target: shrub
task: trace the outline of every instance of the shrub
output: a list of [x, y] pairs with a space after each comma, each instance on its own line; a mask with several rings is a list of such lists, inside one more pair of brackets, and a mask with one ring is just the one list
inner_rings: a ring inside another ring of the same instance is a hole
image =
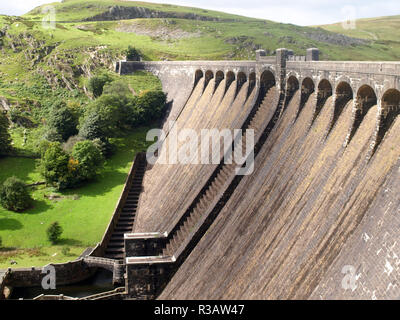
[[89, 110], [91, 111], [87, 112], [80, 127], [79, 135], [85, 139], [91, 140], [99, 138], [100, 139], [106, 138], [108, 133], [107, 130], [107, 126], [101, 115], [94, 110]]
[[61, 144], [57, 142], [53, 142], [48, 145], [41, 159], [40, 164], [40, 171], [42, 175], [45, 179], [47, 184], [51, 184], [55, 186], [59, 189], [64, 189], [70, 185], [71, 176], [68, 167], [69, 161], [69, 157], [66, 152], [62, 149]]
[[73, 149], [73, 148], [77, 142], [85, 140], [84, 139], [84, 138], [78, 135], [74, 135], [76, 136], [71, 136], [63, 145], [63, 150], [67, 152], [67, 153], [71, 153]]
[[42, 139], [39, 143], [36, 149], [36, 151], [40, 156], [42, 158], [44, 157], [45, 153], [52, 143], [48, 140], [46, 139]]
[[115, 136], [126, 122], [129, 100], [126, 96], [110, 95], [104, 95], [88, 106], [80, 128], [80, 135], [85, 138], [91, 140], [98, 138], [102, 139]]
[[11, 137], [8, 130], [9, 128], [9, 123], [8, 119], [4, 114], [0, 112], [0, 155], [4, 155], [9, 153], [12, 149], [11, 144]]
[[61, 142], [63, 141], [63, 137], [59, 134], [55, 128], [52, 128], [49, 127], [45, 128], [45, 129], [43, 138], [48, 141], [51, 142]]
[[53, 244], [57, 243], [63, 231], [62, 227], [60, 226], [58, 222], [53, 222], [48, 228], [46, 231], [47, 232], [47, 236], [50, 242]]
[[0, 201], [2, 206], [7, 209], [16, 212], [20, 212], [30, 207], [32, 203], [32, 199], [25, 184], [20, 180], [15, 177], [9, 177], [3, 184], [0, 189]]
[[27, 118], [19, 108], [15, 107], [11, 107], [8, 114], [9, 114], [9, 118], [12, 123], [28, 128], [33, 126], [33, 124], [31, 120]]
[[103, 95], [113, 95], [113, 94], [121, 96], [131, 96], [132, 94], [128, 84], [123, 80], [117, 80], [112, 82], [105, 85], [103, 91]]
[[2, 247], [2, 238], [0, 236], [0, 250]]
[[77, 142], [74, 147], [72, 153], [72, 159], [77, 162], [76, 178], [82, 181], [93, 179], [97, 174], [104, 164], [104, 160], [103, 156], [100, 151], [95, 145], [92, 141], [85, 141]]
[[51, 108], [47, 123], [48, 127], [53, 130], [60, 135], [63, 141], [65, 141], [71, 136], [77, 134], [77, 119], [70, 109], [66, 106], [67, 105], [63, 102], [56, 104]]
[[148, 91], [141, 92], [141, 94], [132, 100], [131, 109], [131, 113], [128, 118], [131, 126], [147, 125], [154, 121], [159, 119], [163, 116], [163, 112], [165, 108], [166, 100], [166, 95], [162, 91], [156, 90]]
[[101, 139], [97, 138], [97, 139], [92, 140], [95, 145], [100, 151], [104, 158], [108, 158], [113, 155], [116, 151], [116, 146], [109, 141], [109, 139]]
[[111, 77], [108, 73], [104, 72], [90, 78], [88, 83], [88, 87], [89, 91], [93, 94], [94, 97], [98, 97], [102, 95], [105, 84], [109, 83], [113, 81], [112, 77]]
[[162, 116], [162, 112], [165, 106], [166, 102], [166, 96], [163, 92], [158, 90], [152, 91], [146, 91], [142, 92], [139, 96], [138, 103], [144, 110], [145, 121], [150, 121], [153, 119], [158, 119]]
[[128, 49], [126, 51], [126, 60], [129, 61], [140, 61], [140, 55], [138, 51], [133, 47], [132, 46], [128, 46]]
[[63, 247], [61, 251], [64, 256], [66, 256], [70, 255], [70, 248], [68, 247]]

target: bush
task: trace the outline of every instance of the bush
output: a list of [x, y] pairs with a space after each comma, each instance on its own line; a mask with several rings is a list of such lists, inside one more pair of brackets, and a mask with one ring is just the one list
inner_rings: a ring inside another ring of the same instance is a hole
[[43, 155], [40, 162], [40, 171], [42, 175], [45, 179], [47, 184], [51, 184], [55, 186], [59, 189], [67, 188], [70, 184], [71, 180], [71, 176], [68, 168], [69, 162], [69, 157], [66, 152], [62, 149], [61, 144], [57, 142], [54, 142], [47, 145], [46, 150]]
[[95, 145], [100, 151], [104, 158], [108, 158], [113, 155], [116, 151], [116, 146], [109, 141], [109, 139], [97, 139], [99, 138], [92, 140]]
[[130, 89], [128, 84], [123, 80], [117, 80], [112, 82], [105, 85], [103, 91], [103, 95], [111, 95], [128, 96], [132, 96], [132, 93]]
[[23, 182], [15, 177], [9, 177], [3, 184], [0, 189], [0, 202], [3, 207], [11, 211], [20, 212], [30, 207], [33, 201], [24, 182]]
[[0, 250], [2, 247], [2, 238], [0, 236]]
[[52, 144], [52, 142], [51, 142], [46, 139], [42, 139], [38, 144], [36, 151], [40, 156], [42, 158], [44, 157], [45, 153], [47, 150]]
[[103, 166], [104, 160], [103, 156], [100, 151], [92, 141], [85, 141], [77, 142], [74, 147], [72, 153], [72, 159], [77, 162], [76, 178], [81, 181], [89, 180], [94, 178]]
[[166, 101], [166, 95], [162, 91], [156, 90], [154, 91], [146, 91], [142, 92], [139, 96], [134, 97], [130, 106], [130, 115], [126, 117], [128, 120], [131, 127], [150, 124], [152, 122], [162, 118], [165, 107]]
[[101, 115], [94, 110], [89, 110], [91, 111], [87, 112], [80, 127], [79, 134], [82, 138], [90, 140], [107, 138], [107, 123], [103, 120]]
[[48, 141], [51, 142], [61, 142], [63, 141], [63, 137], [59, 134], [55, 128], [52, 128], [49, 127], [45, 128], [45, 129], [43, 138]]
[[[71, 136], [77, 134], [77, 119], [70, 109], [66, 106], [67, 105], [63, 102], [56, 104], [52, 106], [48, 119], [47, 124], [50, 129], [53, 130], [60, 135], [63, 141], [65, 141]], [[55, 138], [53, 141], [57, 141]]]
[[132, 46], [128, 46], [128, 49], [126, 51], [126, 60], [129, 61], [140, 61], [140, 55], [138, 51], [133, 47]]
[[64, 256], [69, 256], [70, 254], [70, 248], [68, 247], [63, 247], [61, 251]]
[[102, 95], [105, 84], [109, 83], [113, 81], [112, 77], [107, 73], [103, 72], [89, 79], [88, 87], [89, 91], [93, 94], [94, 97], [98, 97]]
[[67, 142], [64, 143], [62, 147], [64, 148], [62, 149], [68, 153], [71, 153], [76, 143], [84, 140], [84, 138], [78, 135], [74, 136], [73, 136], [68, 139]]
[[80, 135], [85, 138], [91, 140], [98, 138], [101, 139], [112, 137], [118, 134], [118, 132], [126, 122], [129, 100], [127, 96], [111, 95], [102, 95], [101, 97], [88, 106], [80, 128]]
[[58, 241], [63, 231], [62, 227], [60, 226], [58, 222], [53, 222], [49, 227], [46, 232], [47, 232], [47, 236], [49, 240], [52, 244], [56, 244]]
[[4, 114], [0, 112], [0, 155], [4, 155], [9, 153], [12, 149], [11, 144], [11, 137], [8, 130], [9, 128], [9, 123], [8, 119]]
[[150, 122], [162, 118], [162, 113], [165, 107], [166, 101], [166, 95], [162, 91], [156, 90], [154, 91], [145, 91], [140, 94], [137, 102], [140, 107], [144, 110], [143, 117], [146, 124]]

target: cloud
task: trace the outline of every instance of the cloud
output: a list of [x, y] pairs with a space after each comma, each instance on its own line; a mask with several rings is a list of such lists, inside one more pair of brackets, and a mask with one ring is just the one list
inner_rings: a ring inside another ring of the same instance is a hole
[[[185, 0], [146, 0], [150, 2], [163, 3], [167, 3], [186, 6], [198, 7], [206, 9], [215, 10], [247, 16], [281, 22], [303, 25], [313, 25], [328, 24], [343, 21], [349, 19], [343, 11], [346, 6], [350, 6], [354, 8], [355, 18], [373, 17], [400, 14], [400, 1], [396, 0], [387, 0], [383, 1], [379, 0], [303, 0], [261, 0]], [[36, 6], [58, 0], [15, 0], [14, 2], [1, 0], [0, 9], [0, 14], [17, 15], [21, 15], [31, 10]]]
[[16, 1], [1, 0], [0, 7], [0, 14], [11, 15], [21, 15], [26, 13], [38, 6], [42, 5], [43, 4], [54, 2], [59, 2], [62, 0], [50, 0], [52, 1], [46, 0], [14, 0]]

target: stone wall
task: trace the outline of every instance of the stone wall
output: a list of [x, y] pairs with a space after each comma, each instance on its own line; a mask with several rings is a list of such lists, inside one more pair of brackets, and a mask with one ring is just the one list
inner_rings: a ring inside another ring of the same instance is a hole
[[[82, 259], [62, 264], [49, 264], [55, 267], [56, 273], [56, 285], [63, 285], [77, 283], [84, 280], [93, 275], [96, 269], [90, 268]], [[46, 274], [42, 273], [43, 268], [31, 268], [9, 269], [9, 273], [4, 282], [4, 285], [14, 287], [36, 287], [41, 286], [41, 283]]]

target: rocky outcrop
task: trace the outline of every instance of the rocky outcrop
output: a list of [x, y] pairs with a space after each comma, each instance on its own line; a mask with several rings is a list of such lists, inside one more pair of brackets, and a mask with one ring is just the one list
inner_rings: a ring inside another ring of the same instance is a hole
[[235, 21], [232, 19], [222, 19], [218, 18], [199, 15], [193, 13], [175, 12], [167, 12], [159, 11], [141, 7], [132, 7], [118, 6], [119, 5], [110, 7], [107, 11], [102, 13], [86, 19], [83, 21], [98, 21], [119, 20], [123, 20], [143, 18], [174, 18], [194, 20], [207, 21]]
[[9, 102], [6, 98], [2, 97], [0, 97], [0, 108], [6, 111], [9, 111], [11, 106]]
[[[94, 47], [90, 47], [83, 49], [57, 50], [46, 58], [46, 64], [48, 68], [38, 68], [37, 72], [46, 78], [48, 82], [53, 88], [62, 87], [72, 90], [81, 88], [79, 87], [79, 76], [91, 77], [97, 68], [112, 68], [114, 61], [123, 58], [119, 54], [107, 49], [107, 46], [98, 46]], [[83, 54], [85, 58], [82, 63], [76, 64], [75, 59], [77, 56]]]
[[366, 40], [350, 37], [340, 34], [328, 32], [320, 28], [312, 29], [303, 33], [303, 35], [312, 40], [329, 44], [343, 46], [351, 46], [364, 45], [369, 42]]

